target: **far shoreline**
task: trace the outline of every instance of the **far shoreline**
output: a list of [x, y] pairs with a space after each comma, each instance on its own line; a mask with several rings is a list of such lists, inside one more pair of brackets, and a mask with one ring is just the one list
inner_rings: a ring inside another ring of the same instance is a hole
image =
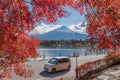
[[49, 47], [43, 46], [39, 46], [38, 49], [85, 49], [83, 48], [87, 49], [90, 49], [92, 47]]

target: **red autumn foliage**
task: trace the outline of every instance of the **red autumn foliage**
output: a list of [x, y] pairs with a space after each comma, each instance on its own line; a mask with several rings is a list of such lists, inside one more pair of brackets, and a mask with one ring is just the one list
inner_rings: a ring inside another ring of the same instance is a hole
[[[76, 71], [79, 76], [79, 79], [81, 79], [81, 78], [88, 78], [86, 77], [87, 75], [91, 75], [93, 73], [97, 72], [98, 70], [101, 70], [107, 66], [104, 63], [106, 62], [103, 59], [100, 59], [92, 62], [88, 62], [80, 66], [78, 66], [76, 67]], [[85, 76], [85, 77], [84, 76]], [[83, 79], [84, 80], [84, 79]]]
[[120, 20], [119, 16], [120, 14], [120, 10], [119, 5], [120, 7], [120, 1], [118, 0], [81, 0], [85, 6], [84, 5], [86, 12], [86, 17], [88, 21], [88, 26], [87, 31], [89, 34], [92, 42], [97, 41], [98, 47], [104, 49], [118, 49], [116, 48], [120, 47]]
[[[114, 58], [112, 59], [113, 61], [111, 62], [115, 62], [119, 61], [120, 49], [120, 7], [119, 9], [120, 4], [120, 0], [81, 0], [82, 4], [84, 4], [83, 8], [84, 7], [86, 11], [86, 19], [88, 20], [88, 24], [87, 31], [89, 34], [91, 41], [91, 43], [97, 42], [97, 47], [102, 49], [111, 50], [113, 51], [112, 57], [108, 58], [110, 63], [110, 58]], [[76, 68], [77, 70], [81, 70], [84, 69], [84, 71], [87, 67], [91, 66], [86, 64], [88, 63], [84, 64], [83, 65]], [[93, 63], [95, 62], [91, 63], [91, 64], [95, 64]]]
[[[1, 80], [2, 78], [6, 77], [10, 78], [11, 76], [12, 71], [13, 71], [18, 75], [24, 77], [30, 77], [32, 74], [33, 73], [29, 67], [25, 65], [24, 64], [28, 58], [32, 57], [36, 57], [37, 52], [36, 51], [38, 44], [39, 46], [40, 41], [36, 39], [32, 36], [28, 34], [30, 30], [31, 30], [36, 27], [36, 22], [41, 22], [39, 21], [44, 20], [48, 22], [53, 22], [57, 20], [57, 19], [68, 15], [68, 13], [64, 10], [63, 6], [73, 6], [73, 3], [76, 1], [74, 0], [0, 0], [0, 71], [1, 69], [0, 76]], [[28, 6], [29, 5], [31, 6]]]
[[[40, 41], [36, 39], [28, 34], [28, 32], [34, 28], [36, 22], [41, 22], [39, 21], [44, 20], [48, 22], [53, 22], [57, 20], [57, 19], [68, 15], [68, 13], [64, 10], [63, 6], [69, 6], [75, 9], [81, 13], [81, 14], [85, 13], [86, 14], [86, 18], [88, 21], [88, 26], [87, 30], [90, 36], [92, 41], [94, 41], [94, 37], [98, 42], [98, 47], [106, 49], [119, 48], [120, 46], [120, 10], [119, 5], [120, 7], [120, 1], [118, 0], [0, 0], [0, 70], [1, 70], [0, 74], [0, 78], [9, 77], [11, 77], [11, 71], [13, 71], [17, 74], [21, 76], [27, 77], [31, 75], [32, 71], [27, 68], [29, 67], [25, 67], [24, 62], [30, 57], [35, 57], [36, 55], [36, 49]], [[28, 8], [31, 7], [31, 9]], [[32, 6], [27, 6], [30, 5]]]

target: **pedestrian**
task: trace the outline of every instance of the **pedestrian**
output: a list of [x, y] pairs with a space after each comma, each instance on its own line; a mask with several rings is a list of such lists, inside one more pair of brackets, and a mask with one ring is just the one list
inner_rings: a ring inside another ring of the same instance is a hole
[[43, 61], [45, 58], [45, 54], [43, 54]]
[[87, 56], [87, 51], [85, 51], [85, 56]]
[[73, 54], [73, 57], [75, 57], [75, 51]]
[[59, 53], [59, 56], [61, 56], [61, 53]]

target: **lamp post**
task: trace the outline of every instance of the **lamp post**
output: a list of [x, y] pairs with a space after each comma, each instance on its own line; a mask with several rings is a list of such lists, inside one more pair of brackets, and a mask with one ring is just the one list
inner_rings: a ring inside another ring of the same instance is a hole
[[[76, 67], [77, 69], [78, 63], [77, 58], [77, 54], [75, 55], [76, 59]], [[78, 71], [76, 70], [76, 78], [78, 78]]]

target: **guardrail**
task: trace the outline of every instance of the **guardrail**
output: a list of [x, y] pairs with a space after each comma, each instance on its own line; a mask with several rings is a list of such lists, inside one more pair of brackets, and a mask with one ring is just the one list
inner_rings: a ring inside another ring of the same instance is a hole
[[[112, 65], [117, 63], [120, 62], [120, 59], [112, 59], [113, 60], [100, 59], [92, 62], [88, 62], [88, 63], [86, 63], [80, 66], [76, 67], [76, 70], [75, 70], [78, 76], [78, 80], [82, 80], [83, 79], [83, 80], [88, 80], [88, 77], [87, 76], [90, 76], [91, 74], [94, 74]], [[83, 79], [84, 78], [84, 79]]]

